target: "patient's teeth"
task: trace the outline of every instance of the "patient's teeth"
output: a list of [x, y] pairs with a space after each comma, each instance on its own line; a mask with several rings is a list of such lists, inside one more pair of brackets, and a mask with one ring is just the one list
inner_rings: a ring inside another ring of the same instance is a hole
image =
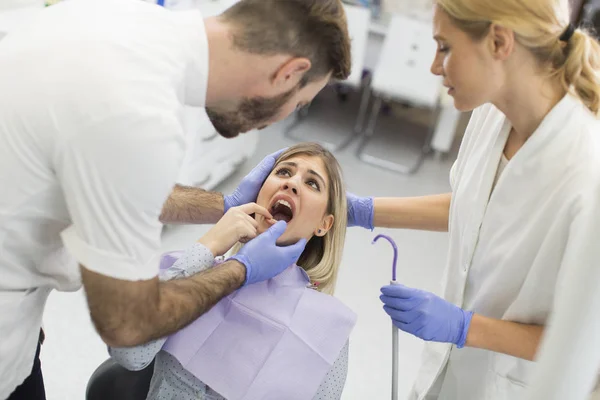
[[275, 204], [278, 205], [280, 204], [283, 205], [291, 209], [292, 209], [291, 204], [288, 202], [284, 200], [277, 200], [279, 201]]

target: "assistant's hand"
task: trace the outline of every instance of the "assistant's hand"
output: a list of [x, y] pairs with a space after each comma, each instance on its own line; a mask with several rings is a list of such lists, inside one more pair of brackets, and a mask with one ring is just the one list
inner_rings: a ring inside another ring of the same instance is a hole
[[349, 192], [346, 193], [347, 198], [348, 214], [348, 227], [359, 226], [368, 229], [373, 230], [374, 206], [372, 197], [359, 197]]
[[235, 255], [231, 257], [243, 264], [246, 268], [246, 280], [243, 285], [250, 284], [266, 280], [276, 276], [298, 260], [304, 249], [306, 244], [306, 239], [301, 239], [296, 244], [288, 246], [278, 246], [275, 241], [284, 233], [287, 226], [286, 221], [278, 221], [277, 223], [248, 243]]
[[230, 249], [236, 242], [246, 242], [254, 238], [258, 235], [258, 223], [250, 214], [257, 214], [262, 215], [266, 221], [275, 223], [270, 213], [265, 208], [260, 206], [255, 203], [250, 203], [240, 206], [230, 208], [214, 227], [212, 227], [198, 242], [204, 245], [212, 252], [215, 257], [222, 255]]
[[404, 331], [427, 341], [453, 343], [460, 348], [464, 347], [473, 313], [462, 309], [431, 293], [417, 289], [410, 288], [403, 285], [388, 285], [381, 288], [382, 295], [379, 297], [384, 304], [384, 309], [392, 319], [395, 326]]
[[257, 201], [256, 200], [263, 183], [272, 170], [278, 157], [286, 149], [282, 149], [267, 156], [246, 176], [242, 180], [239, 185], [231, 195], [224, 196], [224, 212], [226, 213], [230, 208]]

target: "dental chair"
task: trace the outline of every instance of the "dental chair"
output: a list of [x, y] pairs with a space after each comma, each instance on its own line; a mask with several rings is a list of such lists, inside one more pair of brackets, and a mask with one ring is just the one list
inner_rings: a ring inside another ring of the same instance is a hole
[[121, 366], [112, 359], [108, 359], [98, 367], [92, 375], [88, 383], [86, 391], [86, 400], [146, 400], [154, 368], [154, 361], [141, 371], [130, 371]]

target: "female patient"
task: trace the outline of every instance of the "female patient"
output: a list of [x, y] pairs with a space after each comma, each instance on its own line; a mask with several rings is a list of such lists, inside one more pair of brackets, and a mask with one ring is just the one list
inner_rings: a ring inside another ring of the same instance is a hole
[[317, 144], [306, 143], [293, 146], [280, 155], [272, 172], [263, 185], [256, 202], [230, 209], [217, 224], [161, 274], [161, 279], [170, 279], [192, 275], [212, 266], [224, 253], [234, 254], [242, 248], [244, 242], [265, 231], [276, 221], [287, 221], [287, 227], [276, 243], [283, 246], [305, 237], [308, 242], [296, 265], [291, 266], [279, 276], [268, 281], [244, 287], [223, 300], [207, 313], [175, 335], [133, 348], [109, 348], [111, 356], [128, 370], [140, 370], [156, 358], [148, 399], [202, 399], [206, 400], [269, 399], [278, 400], [309, 399], [340, 399], [346, 377], [348, 354], [348, 337], [355, 322], [355, 315], [332, 296], [343, 249], [347, 219], [346, 198], [339, 165], [332, 154]]

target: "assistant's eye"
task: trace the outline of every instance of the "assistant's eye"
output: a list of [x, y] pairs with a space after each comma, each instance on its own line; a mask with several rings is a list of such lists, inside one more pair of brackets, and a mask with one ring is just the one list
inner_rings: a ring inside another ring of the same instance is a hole
[[438, 47], [438, 52], [445, 53], [447, 53], [450, 49], [447, 45], [441, 44], [439, 44]]

